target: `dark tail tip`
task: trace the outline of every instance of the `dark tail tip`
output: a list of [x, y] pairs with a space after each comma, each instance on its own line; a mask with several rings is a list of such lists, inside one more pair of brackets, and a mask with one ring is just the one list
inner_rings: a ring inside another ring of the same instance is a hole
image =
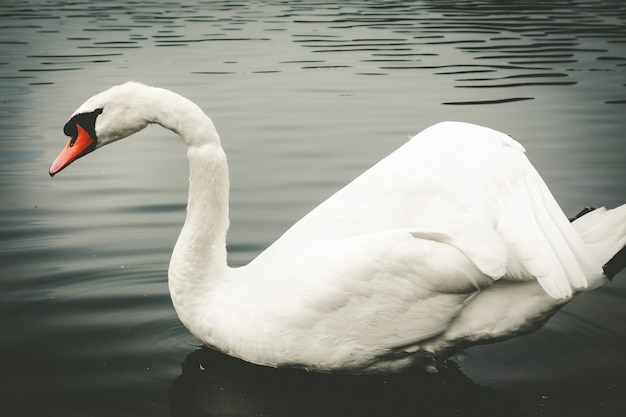
[[[603, 266], [604, 273], [607, 278], [611, 280], [620, 272], [626, 267], [626, 247], [624, 247]], [[586, 207], [583, 209], [573, 217], [569, 218], [569, 221], [572, 222], [592, 211], [596, 209], [595, 207]]]
[[572, 222], [590, 212], [596, 209], [595, 207], [586, 207], [583, 209], [573, 217], [568, 219], [570, 220], [568, 221]]
[[626, 267], [626, 247], [624, 247], [612, 258], [604, 265], [603, 269], [606, 276], [610, 281], [622, 270]]

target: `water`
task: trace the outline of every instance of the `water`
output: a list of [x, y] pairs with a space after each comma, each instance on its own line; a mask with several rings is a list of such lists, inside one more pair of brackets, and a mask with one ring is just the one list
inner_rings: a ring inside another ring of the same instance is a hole
[[229, 262], [244, 265], [315, 205], [426, 126], [442, 120], [464, 120], [497, 128], [519, 139], [568, 215], [587, 205], [617, 206], [625, 200], [626, 10], [622, 1], [500, 2], [496, 1], [292, 2], [264, 1], [149, 2], [87, 1], [68, 2], [35, 0], [0, 4], [0, 72], [1, 314], [1, 408], [11, 416], [272, 415], [484, 415], [616, 416], [626, 411], [626, 334], [624, 330], [626, 278], [623, 272], [608, 286], [577, 298], [537, 333], [505, 342], [471, 349], [440, 374], [377, 378], [318, 376], [241, 365], [205, 349], [180, 324], [170, 303], [166, 283], [167, 262], [185, 213], [187, 168], [183, 145], [170, 133], [156, 127], [83, 159], [51, 181], [46, 170], [66, 141], [61, 129], [71, 113], [89, 96], [112, 85], [131, 79], [171, 89], [190, 98], [213, 116], [231, 164], [231, 229], [229, 235]]

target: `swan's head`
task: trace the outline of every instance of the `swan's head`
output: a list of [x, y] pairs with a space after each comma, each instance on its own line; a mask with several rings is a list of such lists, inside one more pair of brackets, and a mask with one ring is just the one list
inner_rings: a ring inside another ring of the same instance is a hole
[[151, 122], [144, 110], [149, 104], [151, 88], [139, 83], [128, 82], [121, 85], [115, 86], [92, 97], [79, 107], [64, 126], [64, 133], [69, 137], [69, 141], [50, 167], [49, 172], [51, 177], [79, 158], [105, 145], [126, 137], [143, 129]]

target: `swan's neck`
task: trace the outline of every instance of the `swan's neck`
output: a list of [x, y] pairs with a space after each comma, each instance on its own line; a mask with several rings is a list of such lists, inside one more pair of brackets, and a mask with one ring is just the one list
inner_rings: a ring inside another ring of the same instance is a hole
[[213, 145], [190, 146], [187, 152], [189, 160], [190, 173], [189, 180], [189, 191], [186, 220], [175, 247], [169, 272], [175, 272], [169, 278], [187, 282], [195, 286], [207, 286], [222, 276], [227, 268], [226, 255], [226, 235], [229, 224], [228, 209], [228, 194], [229, 190], [228, 169], [225, 155], [221, 147]]
[[220, 145], [220, 140], [212, 122], [196, 105], [178, 95], [173, 94], [167, 98], [168, 107], [158, 111], [153, 121], [179, 134], [186, 144], [190, 170], [187, 211], [186, 220], [175, 246], [169, 268], [169, 285], [173, 303], [183, 323], [188, 324], [188, 320], [195, 314], [192, 306], [217, 284], [227, 271], [226, 248], [226, 235], [229, 224], [228, 202], [229, 192], [228, 166], [225, 154]]

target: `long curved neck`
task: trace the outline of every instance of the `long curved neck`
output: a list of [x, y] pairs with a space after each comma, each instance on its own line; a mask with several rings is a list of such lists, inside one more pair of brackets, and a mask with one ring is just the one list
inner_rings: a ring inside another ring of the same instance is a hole
[[196, 286], [207, 286], [224, 274], [227, 268], [226, 253], [226, 235], [229, 224], [229, 217], [228, 206], [229, 190], [228, 169], [225, 154], [219, 145], [189, 146], [187, 153], [190, 167], [187, 213], [185, 222], [174, 249], [170, 265], [170, 279]]
[[187, 212], [186, 220], [175, 246], [170, 263], [169, 274], [170, 292], [181, 319], [185, 322], [186, 313], [192, 314], [184, 307], [191, 303], [191, 298], [215, 285], [228, 269], [226, 257], [226, 235], [229, 224], [228, 202], [229, 198], [229, 186], [228, 167], [225, 154], [220, 145], [220, 139], [210, 118], [204, 114], [200, 108], [188, 100], [176, 94], [168, 92], [167, 100], [159, 99], [166, 104], [155, 112], [152, 121], [178, 133], [186, 144], [190, 170]]

